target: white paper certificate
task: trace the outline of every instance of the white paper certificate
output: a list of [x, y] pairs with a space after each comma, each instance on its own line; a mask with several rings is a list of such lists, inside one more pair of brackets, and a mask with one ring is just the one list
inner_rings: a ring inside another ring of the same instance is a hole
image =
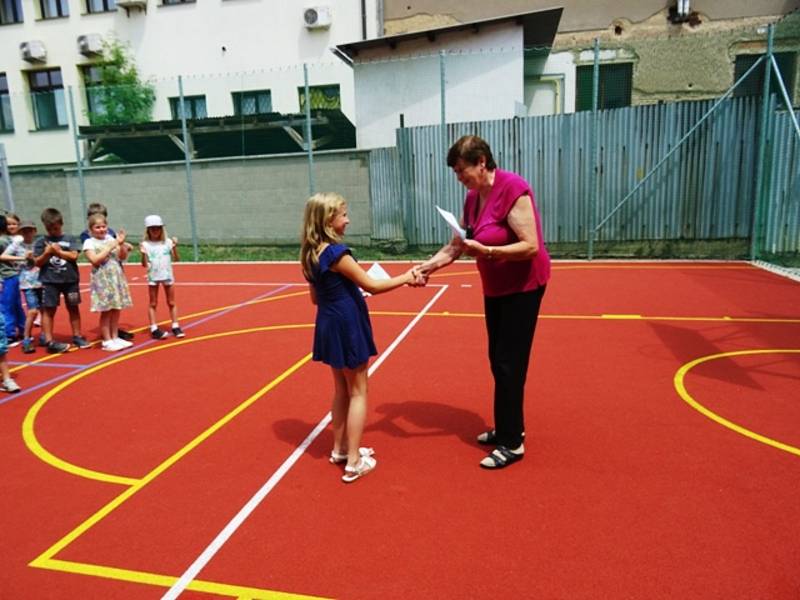
[[391, 278], [391, 277], [379, 263], [374, 262], [371, 266], [367, 271], [367, 275], [376, 280], [387, 280]]
[[466, 238], [466, 234], [465, 230], [461, 227], [458, 221], [454, 215], [450, 212], [439, 207], [440, 206], [435, 206], [436, 209], [442, 217], [447, 223], [455, 234], [459, 236], [462, 240]]

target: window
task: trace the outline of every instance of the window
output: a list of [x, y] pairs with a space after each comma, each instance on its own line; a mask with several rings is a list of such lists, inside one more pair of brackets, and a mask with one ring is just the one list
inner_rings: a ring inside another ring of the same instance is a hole
[[[620, 63], [618, 64], [600, 64], [599, 72], [598, 109], [607, 109], [631, 106], [632, 84], [632, 63]], [[577, 66], [576, 73], [576, 100], [575, 111], [592, 110], [593, 80], [593, 65]]]
[[[341, 109], [339, 85], [310, 86], [309, 89], [311, 100], [310, 109]], [[305, 111], [305, 87], [298, 87], [300, 107], [300, 112]]]
[[41, 19], [50, 19], [54, 18], [65, 17], [69, 15], [68, 0], [39, 0]]
[[21, 4], [21, 0], [0, 0], [0, 25], [19, 23], [23, 22], [23, 16]]
[[98, 13], [116, 11], [116, 4], [115, 0], [86, 0], [87, 12], [90, 13]]
[[235, 116], [245, 115], [264, 114], [272, 112], [271, 97], [271, 92], [268, 90], [261, 90], [257, 91], [232, 92]]
[[95, 65], [89, 65], [81, 67], [84, 81], [86, 97], [88, 116], [91, 124], [95, 123], [95, 117], [105, 115], [107, 111], [104, 104], [104, 90], [101, 84], [100, 67]]
[[[184, 103], [186, 107], [186, 119], [202, 119], [207, 117], [205, 96], [184, 96]], [[169, 98], [172, 115], [172, 118], [176, 120], [181, 119], [180, 101], [180, 97]]]
[[11, 110], [10, 97], [7, 80], [7, 77], [5, 73], [0, 73], [0, 132], [10, 132], [14, 130]]
[[[795, 84], [794, 80], [796, 60], [796, 53], [790, 52], [773, 53], [790, 100], [792, 98]], [[767, 64], [763, 63], [750, 74], [734, 91], [734, 96], [738, 97], [745, 96], [761, 95], [763, 90], [764, 75]], [[738, 80], [763, 54], [738, 55], [735, 60], [734, 75], [734, 82]], [[781, 95], [780, 86], [773, 71], [770, 77], [770, 93]]]
[[49, 70], [28, 72], [35, 125], [37, 130], [65, 127], [67, 122], [64, 92], [60, 69], [53, 69]]

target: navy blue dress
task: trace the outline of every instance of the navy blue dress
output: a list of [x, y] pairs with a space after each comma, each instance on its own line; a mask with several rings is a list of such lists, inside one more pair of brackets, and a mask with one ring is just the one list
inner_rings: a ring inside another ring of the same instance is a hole
[[357, 285], [342, 275], [329, 269], [345, 254], [351, 254], [350, 248], [343, 244], [334, 244], [326, 247], [319, 257], [319, 266], [315, 270], [311, 283], [314, 287], [317, 298], [317, 311], [313, 347], [313, 360], [325, 363], [334, 368], [355, 368], [367, 362], [369, 357], [377, 354], [367, 307], [361, 292]]

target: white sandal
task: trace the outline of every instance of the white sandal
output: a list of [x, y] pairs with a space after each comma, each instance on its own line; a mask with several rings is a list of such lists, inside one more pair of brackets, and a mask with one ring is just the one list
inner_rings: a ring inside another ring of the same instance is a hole
[[367, 474], [375, 468], [377, 463], [376, 459], [370, 456], [361, 456], [355, 466], [346, 466], [344, 475], [342, 477], [342, 481], [346, 483], [350, 483]]
[[[331, 451], [329, 462], [333, 464], [339, 464], [347, 461], [348, 455], [347, 453], [338, 453], [334, 451]], [[369, 457], [374, 455], [374, 449], [370, 447], [359, 447], [359, 455], [363, 457]]]

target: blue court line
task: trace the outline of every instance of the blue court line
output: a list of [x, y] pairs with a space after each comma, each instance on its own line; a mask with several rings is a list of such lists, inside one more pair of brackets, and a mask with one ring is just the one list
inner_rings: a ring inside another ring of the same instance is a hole
[[[93, 367], [108, 361], [130, 351], [136, 351], [160, 341], [151, 339], [141, 344], [136, 345], [130, 348], [117, 352], [89, 364], [77, 366], [72, 370], [25, 389], [18, 393], [8, 395], [7, 397], [0, 399], [0, 406], [13, 400], [16, 400], [42, 388], [47, 387], [55, 383], [68, 378], [82, 371]], [[250, 300], [245, 301], [235, 305], [221, 312], [210, 315], [200, 320], [192, 322], [183, 329], [188, 330], [196, 326], [227, 314], [234, 310], [281, 292], [292, 286], [288, 285], [283, 285], [274, 290], [261, 294]], [[45, 363], [41, 363], [34, 366], [44, 366]], [[82, 352], [86, 350], [76, 350]]]

